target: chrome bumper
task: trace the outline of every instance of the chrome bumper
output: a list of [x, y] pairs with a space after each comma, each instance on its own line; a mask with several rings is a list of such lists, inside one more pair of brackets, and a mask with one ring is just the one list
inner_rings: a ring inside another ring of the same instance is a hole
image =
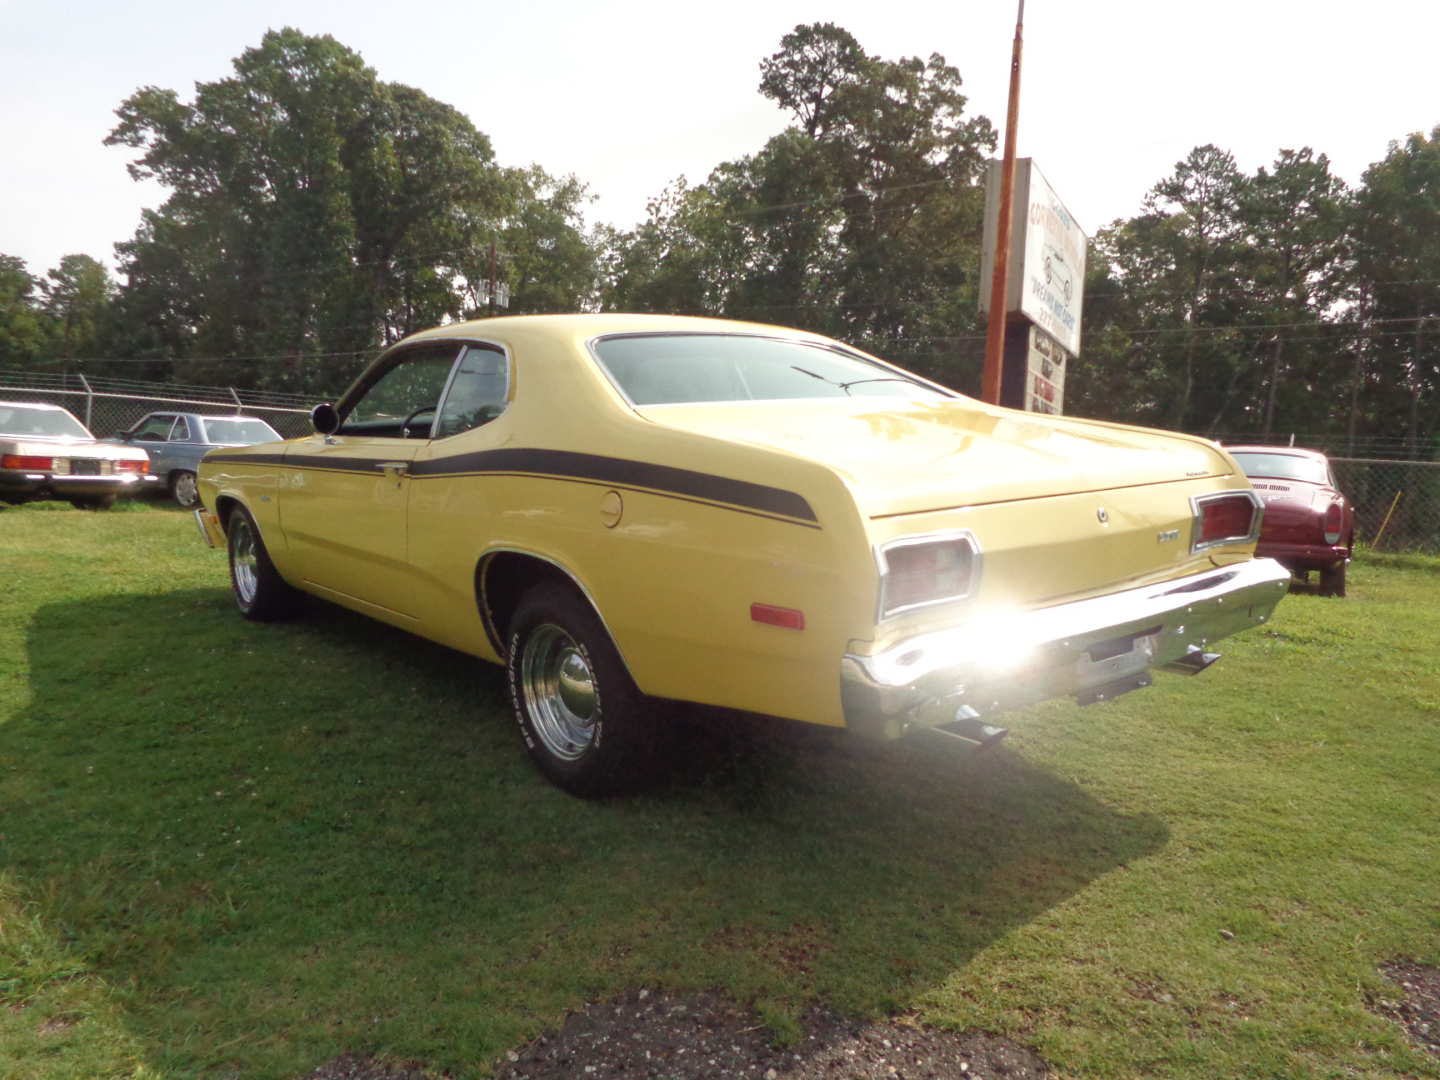
[[847, 727], [862, 734], [891, 739], [911, 731], [975, 718], [1051, 698], [1072, 695], [1085, 704], [1149, 684], [1149, 671], [1163, 665], [1194, 673], [1214, 658], [1205, 649], [1221, 638], [1266, 621], [1290, 584], [1290, 572], [1272, 559], [1254, 559], [1244, 563], [1110, 595], [1006, 616], [982, 616], [962, 625], [913, 637], [873, 655], [845, 654], [841, 664], [842, 697]]

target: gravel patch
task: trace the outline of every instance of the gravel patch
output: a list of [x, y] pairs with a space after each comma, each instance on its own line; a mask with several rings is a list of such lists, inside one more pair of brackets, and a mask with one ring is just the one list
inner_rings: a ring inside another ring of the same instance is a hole
[[[1036, 1054], [1006, 1039], [980, 1032], [946, 1032], [901, 1020], [864, 1022], [822, 1007], [814, 1009], [802, 1019], [802, 1036], [793, 1046], [772, 1047], [770, 1033], [756, 1016], [718, 993], [675, 995], [641, 989], [569, 1014], [559, 1028], [504, 1056], [496, 1071], [497, 1080], [1043, 1080], [1052, 1074]], [[416, 1063], [398, 1066], [345, 1054], [297, 1080], [438, 1080]]]
[[568, 1015], [559, 1029], [510, 1054], [496, 1073], [499, 1080], [807, 1080], [958, 1080], [1039, 1080], [1051, 1074], [1041, 1058], [1008, 1040], [986, 1034], [945, 1032], [901, 1021], [862, 1022], [819, 1007], [802, 1019], [802, 1036], [793, 1046], [772, 1047], [769, 1033], [753, 1014], [715, 993], [681, 996], [639, 990]]

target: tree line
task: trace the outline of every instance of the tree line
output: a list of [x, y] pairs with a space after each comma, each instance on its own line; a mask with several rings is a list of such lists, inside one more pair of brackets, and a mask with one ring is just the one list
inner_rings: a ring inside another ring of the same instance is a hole
[[[132, 176], [158, 180], [170, 194], [117, 249], [118, 282], [98, 259], [75, 253], [41, 276], [0, 254], [0, 365], [332, 393], [377, 349], [430, 324], [488, 314], [491, 277], [509, 287], [509, 313], [587, 310], [663, 311], [746, 318], [813, 329], [854, 343], [968, 393], [978, 391], [985, 333], [978, 307], [984, 164], [996, 146], [995, 126], [967, 110], [959, 72], [939, 55], [891, 60], [869, 54], [843, 27], [818, 23], [796, 27], [760, 65], [759, 92], [790, 116], [790, 126], [745, 157], [717, 164], [702, 184], [678, 179], [653, 198], [635, 228], [585, 227], [589, 191], [579, 179], [497, 162], [488, 138], [457, 110], [414, 88], [386, 81], [334, 39], [274, 30], [236, 59], [231, 77], [199, 85], [188, 103], [171, 90], [144, 86], [120, 104], [108, 143], [133, 149]], [[1440, 437], [1435, 418], [1440, 373], [1440, 127], [1396, 141], [1353, 187], [1334, 175], [1323, 152], [1287, 149], [1250, 175], [1216, 144], [1196, 147], [1151, 189], [1136, 215], [1100, 228], [1089, 249], [1082, 352], [1067, 375], [1066, 412], [1208, 433], [1404, 437], [1416, 450]]]

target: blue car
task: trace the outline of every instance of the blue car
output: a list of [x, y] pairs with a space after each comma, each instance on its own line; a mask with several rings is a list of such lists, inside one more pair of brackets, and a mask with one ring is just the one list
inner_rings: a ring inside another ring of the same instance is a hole
[[165, 482], [171, 495], [180, 506], [190, 508], [198, 505], [196, 474], [199, 462], [206, 452], [218, 446], [240, 446], [280, 440], [282, 436], [265, 421], [254, 417], [230, 415], [222, 416], [175, 412], [156, 412], [146, 416], [134, 427], [115, 436], [115, 441], [144, 448], [149, 455], [151, 472]]

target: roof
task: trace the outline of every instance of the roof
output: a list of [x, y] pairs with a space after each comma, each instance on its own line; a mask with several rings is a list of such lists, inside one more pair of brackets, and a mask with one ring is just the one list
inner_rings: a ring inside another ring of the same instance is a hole
[[406, 341], [471, 337], [487, 338], [513, 332], [547, 332], [570, 336], [592, 336], [604, 334], [643, 332], [744, 333], [829, 341], [821, 335], [776, 325], [700, 316], [685, 316], [645, 313], [567, 313], [554, 314], [502, 316], [447, 324], [413, 334]]
[[43, 410], [69, 412], [69, 410], [63, 407], [49, 403], [24, 401], [0, 401], [0, 407], [13, 408], [30, 408]]
[[1230, 453], [1244, 452], [1251, 453], [1268, 453], [1315, 459], [1323, 461], [1329, 460], [1324, 452], [1304, 448], [1257, 444], [1235, 445], [1225, 444], [1223, 448]]

